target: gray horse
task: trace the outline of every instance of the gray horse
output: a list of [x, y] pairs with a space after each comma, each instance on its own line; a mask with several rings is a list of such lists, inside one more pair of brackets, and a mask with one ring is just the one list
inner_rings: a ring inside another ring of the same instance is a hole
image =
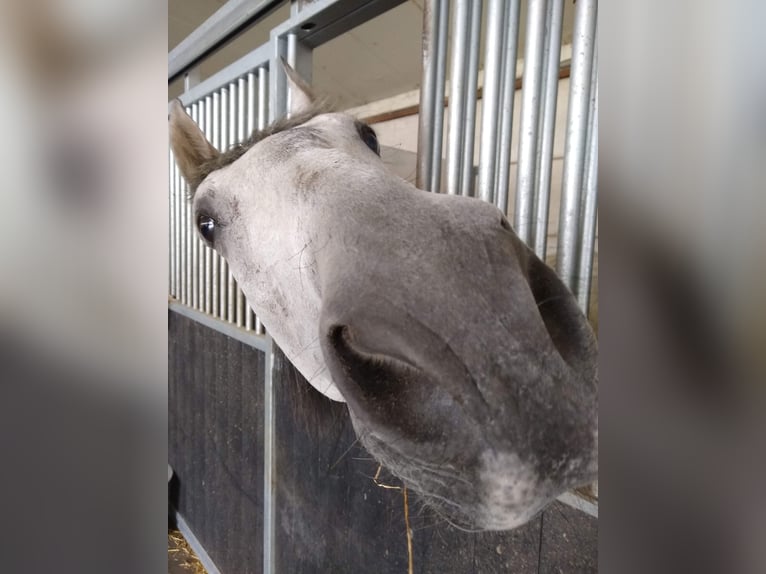
[[488, 530], [508, 530], [526, 522], [563, 491], [594, 481], [597, 473], [597, 344], [589, 324], [566, 286], [516, 235], [500, 210], [480, 200], [423, 192], [389, 171], [382, 161], [375, 131], [348, 115], [323, 111], [297, 73], [286, 67], [291, 96], [288, 117], [222, 154], [215, 149], [177, 101], [170, 108], [171, 145], [177, 162], [192, 191], [194, 220], [204, 241], [224, 256], [249, 302], [284, 353], [315, 388], [331, 399], [346, 402], [356, 433], [369, 452], [455, 525]]

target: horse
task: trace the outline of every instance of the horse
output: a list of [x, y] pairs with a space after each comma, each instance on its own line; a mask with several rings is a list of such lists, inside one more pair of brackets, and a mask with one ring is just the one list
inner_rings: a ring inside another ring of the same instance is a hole
[[382, 161], [376, 131], [352, 116], [325, 108], [294, 69], [283, 63], [290, 92], [287, 117], [220, 153], [175, 99], [169, 113], [171, 149], [189, 188], [196, 227], [203, 240], [225, 258], [236, 281], [275, 342], [311, 385], [329, 399], [346, 403], [357, 438], [370, 454], [454, 525], [477, 530], [510, 530], [527, 522], [563, 492], [595, 481], [598, 468], [598, 404], [597, 339], [568, 287], [518, 238], [502, 211], [479, 199], [426, 192], [392, 173]]

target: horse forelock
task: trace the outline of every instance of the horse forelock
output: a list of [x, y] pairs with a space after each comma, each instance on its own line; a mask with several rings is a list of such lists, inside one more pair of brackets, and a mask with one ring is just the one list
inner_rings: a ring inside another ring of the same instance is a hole
[[242, 156], [257, 143], [269, 137], [298, 127], [317, 116], [331, 111], [324, 102], [318, 102], [310, 109], [302, 113], [280, 119], [261, 130], [254, 130], [248, 139], [233, 145], [215, 157], [198, 165], [194, 173], [188, 180], [190, 198], [193, 198], [199, 185], [212, 173], [232, 164]]

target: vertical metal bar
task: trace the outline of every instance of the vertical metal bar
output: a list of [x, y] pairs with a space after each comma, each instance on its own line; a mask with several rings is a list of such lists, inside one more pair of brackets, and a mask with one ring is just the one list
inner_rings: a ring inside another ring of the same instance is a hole
[[[215, 317], [220, 318], [220, 307], [219, 294], [221, 257], [219, 253], [215, 251], [212, 258], [211, 281], [211, 314]], [[212, 94], [212, 121], [211, 142], [215, 148], [221, 149], [220, 130], [220, 124], [221, 102], [220, 95], [217, 91]]]
[[460, 193], [461, 183], [463, 151], [462, 146], [464, 137], [464, 118], [466, 91], [467, 54], [470, 29], [470, 8], [468, 0], [454, 0], [455, 10], [453, 24], [453, 37], [449, 105], [449, 126], [447, 148], [447, 194], [456, 195]]
[[176, 162], [174, 165], [174, 185], [176, 226], [175, 230], [176, 258], [175, 267], [176, 283], [176, 299], [181, 302], [184, 297], [183, 270], [183, 217], [182, 219], [183, 210], [184, 190], [182, 176]]
[[[247, 81], [245, 77], [241, 77], [238, 81], [237, 120], [237, 138], [238, 142], [244, 141], [246, 137], [246, 127], [247, 119], [246, 115], [248, 107]], [[245, 298], [240, 286], [237, 284], [236, 295], [236, 324], [241, 327], [245, 327], [245, 315], [246, 307]]]
[[[238, 91], [236, 82], [229, 83], [229, 115], [228, 119], [229, 123], [229, 145], [232, 146], [236, 143], [237, 133], [237, 97]], [[234, 323], [236, 319], [237, 289], [237, 285], [229, 265], [227, 283], [228, 288], [227, 293], [227, 321]]]
[[[206, 313], [212, 313], [212, 285], [213, 281], [212, 266], [212, 261], [215, 256], [215, 254], [209, 246], [204, 245], [204, 275], [205, 279], [204, 286], [204, 309]], [[205, 99], [205, 107], [206, 111], [205, 118], [205, 134], [208, 141], [212, 141], [212, 119], [213, 113], [212, 98], [209, 94]]]
[[237, 142], [241, 142], [245, 140], [246, 136], [246, 125], [247, 119], [246, 115], [247, 111], [247, 81], [245, 77], [241, 77], [238, 81], [237, 102]]
[[[289, 65], [295, 69], [297, 58], [297, 36], [294, 32], [287, 35], [287, 57], [286, 59]], [[289, 118], [291, 114], [291, 109], [293, 102], [294, 95], [292, 90], [288, 88], [286, 91], [286, 114]]]
[[184, 190], [184, 181], [177, 163], [175, 164], [176, 172], [175, 178], [176, 182], [176, 242], [178, 245], [178, 254], [176, 257], [176, 283], [178, 286], [178, 293], [175, 297], [182, 303], [186, 303], [186, 281], [184, 275], [184, 263], [186, 256], [186, 245], [184, 241], [184, 200], [186, 196]]
[[264, 436], [263, 440], [264, 446], [264, 468], [263, 527], [264, 531], [263, 550], [263, 574], [274, 574], [274, 535], [275, 523], [274, 494], [276, 480], [275, 457], [275, 407], [274, 390], [275, 348], [273, 341], [269, 341], [269, 349], [265, 356], [264, 397]]
[[169, 220], [168, 225], [169, 235], [168, 280], [168, 292], [171, 297], [175, 297], [176, 293], [175, 288], [175, 247], [174, 238], [175, 224], [174, 220], [175, 192], [175, 182], [174, 178], [175, 162], [171, 147], [168, 148], [168, 204]]
[[432, 169], [434, 138], [434, 117], [437, 98], [436, 87], [436, 80], [438, 60], [437, 46], [438, 42], [438, 30], [439, 14], [443, 3], [438, 0], [424, 0], [424, 6], [422, 42], [422, 68], [421, 87], [419, 101], [419, 116], [416, 179], [416, 188], [428, 190], [432, 179]]
[[[251, 136], [255, 128], [256, 120], [256, 98], [257, 94], [256, 77], [254, 71], [247, 74], [247, 106], [246, 131], [247, 137]], [[245, 300], [245, 328], [252, 331], [254, 322], [254, 314], [249, 303]]]
[[518, 40], [520, 24], [520, 0], [511, 0], [506, 8], [506, 19], [504, 40], [503, 69], [501, 92], [499, 138], [497, 150], [497, 172], [495, 177], [494, 198], [495, 205], [504, 213], [508, 213], [508, 202], [510, 179], [513, 121], [516, 87], [516, 68], [518, 56]]
[[497, 131], [502, 69], [502, 46], [504, 34], [504, 24], [505, 4], [504, 0], [488, 0], [483, 89], [479, 171], [478, 178], [478, 194], [481, 199], [488, 202], [493, 202], [497, 154]]
[[514, 216], [514, 227], [517, 234], [524, 242], [530, 244], [533, 218], [533, 209], [537, 161], [538, 140], [540, 121], [545, 31], [547, 8], [547, 0], [529, 0], [527, 8], [526, 37], [520, 119], [518, 167]]
[[482, 0], [473, 0], [470, 17], [471, 29], [470, 36], [464, 121], [465, 125], [464, 132], [462, 172], [460, 190], [462, 196], [474, 196], [474, 146], [476, 135], [476, 112], [478, 97], [478, 73], [482, 18]]
[[[258, 127], [259, 130], [265, 129], [268, 122], [269, 113], [268, 106], [269, 101], [267, 88], [269, 83], [268, 70], [264, 67], [260, 67], [258, 70]], [[263, 328], [259, 318], [255, 316], [255, 331], [262, 334]]]
[[261, 130], [265, 128], [268, 122], [268, 95], [267, 91], [268, 81], [268, 70], [264, 67], [260, 67], [258, 71], [258, 129]]
[[543, 104], [538, 151], [538, 162], [536, 187], [535, 221], [533, 232], [534, 250], [543, 261], [546, 257], [550, 194], [559, 80], [561, 38], [564, 7], [564, 0], [549, 0], [547, 33], [545, 52], [545, 66], [543, 80]]
[[247, 75], [247, 114], [246, 137], [250, 137], [255, 129], [257, 120], [256, 111], [257, 89], [255, 72], [249, 72]]
[[[287, 35], [286, 57], [287, 63], [310, 85], [312, 76], [312, 54], [311, 50], [299, 41], [297, 34], [291, 33]], [[293, 94], [291, 90], [287, 90], [287, 104], [288, 116], [292, 103]]]
[[[227, 87], [222, 87], [220, 91], [221, 108], [220, 119], [220, 148], [222, 152], [228, 147], [229, 139], [229, 132], [228, 128], [229, 122], [229, 96]], [[228, 265], [225, 258], [221, 257], [219, 284], [219, 293], [220, 299], [219, 303], [220, 311], [219, 318], [226, 321], [227, 317], [228, 302], [227, 300], [228, 294], [228, 278], [229, 276]]]
[[[195, 228], [194, 236], [195, 240], [195, 247], [197, 255], [197, 266], [195, 272], [197, 283], [196, 294], [197, 292], [197, 310], [204, 311], [204, 295], [205, 273], [204, 258], [205, 260], [205, 246]], [[205, 136], [206, 118], [205, 100], [201, 99], [197, 104], [198, 108], [197, 123], [200, 130]]]
[[447, 45], [449, 28], [449, 12], [448, 5], [444, 1], [438, 15], [438, 28], [437, 61], [433, 130], [433, 146], [431, 160], [431, 178], [429, 190], [435, 193], [439, 193], [441, 188], [441, 173], [443, 138], [444, 120], [444, 99], [446, 80]]
[[[581, 307], [587, 316], [590, 299], [597, 217], [598, 167], [598, 84], [597, 73], [591, 88], [593, 93], [590, 126], [588, 140], [588, 158], [585, 176], [581, 223], [581, 243], [579, 269], [577, 279], [576, 296]], [[594, 73], [598, 67], [594, 65]]]
[[577, 254], [579, 231], [579, 211], [587, 144], [586, 140], [590, 101], [590, 94], [597, 15], [597, 0], [579, 0], [575, 7], [569, 101], [563, 169], [562, 193], [557, 250], [557, 272], [567, 286], [574, 290], [576, 275], [578, 271]]
[[[198, 309], [199, 305], [199, 240], [194, 228], [193, 215], [191, 211], [191, 201], [187, 200], [189, 241], [191, 245], [191, 260], [190, 273], [191, 295], [190, 303], [193, 308]], [[192, 106], [192, 120], [199, 125], [199, 106], [195, 102]]]
[[[189, 188], [188, 183], [184, 181], [184, 200], [183, 205], [184, 221], [183, 234], [184, 232], [185, 255], [184, 265], [185, 287], [185, 304], [192, 307], [192, 253], [193, 249], [192, 242], [193, 237], [190, 232], [191, 228], [190, 224], [191, 214], [190, 215]], [[191, 114], [191, 105], [187, 109], [187, 114]]]

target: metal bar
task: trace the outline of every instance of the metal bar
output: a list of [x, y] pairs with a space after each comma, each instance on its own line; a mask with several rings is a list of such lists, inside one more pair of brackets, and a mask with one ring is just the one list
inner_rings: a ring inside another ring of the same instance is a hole
[[[204, 244], [204, 258], [205, 280], [204, 287], [205, 291], [204, 304], [205, 313], [212, 313], [212, 288], [214, 277], [213, 275], [212, 262], [216, 255], [214, 251], [208, 246]], [[205, 99], [206, 116], [205, 131], [206, 138], [211, 141], [213, 137], [213, 111], [212, 98], [209, 94]]]
[[441, 8], [438, 15], [437, 67], [436, 74], [435, 97], [433, 125], [433, 146], [431, 160], [431, 178], [429, 189], [435, 193], [439, 193], [441, 189], [441, 173], [443, 138], [444, 120], [444, 99], [446, 80], [447, 45], [449, 29], [449, 9], [445, 2]]
[[[257, 93], [256, 74], [252, 71], [247, 73], [247, 110], [246, 127], [247, 137], [251, 136], [255, 128], [256, 120], [256, 101]], [[249, 303], [245, 300], [245, 327], [248, 331], [253, 330], [254, 314]]]
[[[248, 106], [247, 79], [244, 77], [240, 77], [238, 83], [238, 99], [237, 116], [236, 120], [237, 126], [237, 138], [238, 142], [244, 141], [246, 137], [246, 125], [247, 119], [246, 115]], [[237, 286], [236, 293], [236, 322], [239, 327], [245, 327], [245, 314], [246, 306], [244, 294], [239, 286]]]
[[241, 32], [268, 14], [285, 1], [283, 0], [228, 0], [214, 14], [175, 47], [168, 55], [168, 83], [172, 82], [182, 73], [218, 49]]
[[585, 173], [580, 225], [581, 229], [579, 265], [575, 294], [583, 311], [587, 314], [590, 300], [597, 217], [598, 167], [598, 96], [597, 53], [594, 53], [593, 77], [591, 87], [591, 105], [588, 135], [588, 145], [586, 171]]
[[261, 130], [265, 128], [268, 122], [268, 93], [267, 89], [268, 83], [268, 69], [262, 65], [258, 70], [258, 129]]
[[558, 93], [562, 28], [564, 7], [564, 0], [549, 0], [545, 52], [545, 66], [543, 78], [543, 104], [538, 151], [538, 162], [536, 188], [535, 192], [536, 204], [534, 208], [535, 216], [533, 235], [534, 251], [544, 261], [546, 257], [550, 195]]
[[[228, 119], [229, 123], [229, 145], [232, 146], [237, 142], [237, 100], [238, 88], [236, 82], [229, 83], [229, 115]], [[237, 289], [237, 285], [232, 273], [230, 265], [228, 268], [227, 288], [227, 320], [232, 323], [236, 321]]]
[[181, 302], [184, 298], [183, 258], [184, 256], [183, 231], [183, 213], [184, 185], [181, 173], [177, 163], [174, 164], [175, 174], [175, 189], [176, 231], [176, 236], [175, 240], [177, 248], [176, 261], [176, 298]]
[[171, 147], [169, 146], [168, 165], [168, 173], [169, 177], [168, 182], [169, 240], [169, 255], [168, 260], [169, 282], [168, 286], [171, 297], [176, 297], [175, 272], [175, 258], [176, 248], [174, 239], [175, 239], [175, 162]]
[[[310, 49], [305, 46], [299, 41], [297, 33], [291, 33], [287, 35], [286, 54], [286, 61], [307, 83], [311, 84], [312, 74], [312, 53]], [[286, 110], [288, 117], [290, 114], [290, 109], [292, 106], [293, 95], [291, 90], [287, 90], [286, 99]]]
[[[205, 267], [204, 263], [205, 257], [205, 245], [198, 234], [194, 232], [195, 242], [195, 248], [197, 251], [197, 267], [195, 271], [195, 275], [197, 279], [197, 307], [200, 311], [204, 311], [204, 295], [205, 273]], [[205, 101], [201, 99], [198, 103], [198, 113], [197, 122], [200, 129], [205, 136], [206, 116]]]
[[187, 104], [212, 93], [251, 70], [268, 62], [270, 54], [270, 48], [269, 44], [264, 44], [255, 49], [226, 67], [201, 82], [180, 96], [181, 101], [185, 104]]
[[[258, 129], [260, 130], [265, 129], [268, 122], [268, 93], [267, 89], [269, 82], [267, 67], [261, 66], [258, 70]], [[262, 333], [263, 329], [259, 319], [256, 315], [255, 320], [255, 329], [257, 333]]]
[[519, 149], [515, 206], [514, 213], [514, 227], [517, 234], [522, 241], [530, 244], [533, 218], [533, 210], [536, 176], [538, 141], [540, 121], [545, 31], [547, 8], [547, 0], [529, 0], [527, 7], [526, 35], [519, 135]]
[[176, 212], [178, 216], [178, 228], [175, 233], [178, 239], [178, 260], [176, 263], [176, 272], [178, 284], [178, 300], [186, 304], [186, 225], [185, 208], [186, 186], [177, 163], [176, 164], [176, 197], [177, 199]]
[[520, 24], [520, 0], [511, 0], [506, 9], [506, 20], [504, 41], [503, 70], [501, 93], [499, 138], [497, 150], [497, 169], [494, 192], [493, 191], [495, 204], [503, 213], [507, 214], [510, 179], [513, 120], [516, 89], [515, 85], [518, 54], [518, 40]]
[[[215, 251], [212, 258], [211, 281], [211, 314], [216, 317], [220, 317], [220, 297], [219, 292], [221, 257], [219, 253]], [[216, 91], [212, 94], [213, 107], [212, 126], [211, 141], [215, 148], [221, 149], [221, 133], [220, 129], [221, 119], [221, 102], [220, 93]]]
[[460, 190], [461, 196], [474, 196], [474, 146], [476, 135], [476, 111], [478, 99], [478, 73], [482, 18], [482, 0], [473, 0], [470, 17], [471, 27], [469, 49], [466, 95], [464, 119], [465, 126], [464, 133], [462, 171]]
[[438, 0], [424, 0], [424, 7], [422, 42], [422, 65], [421, 88], [419, 102], [417, 163], [416, 172], [416, 188], [428, 190], [432, 179], [432, 169], [434, 138], [434, 117], [437, 98], [436, 87], [436, 80], [438, 60], [437, 47], [439, 14], [443, 3]]
[[247, 79], [244, 77], [240, 77], [238, 81], [237, 104], [237, 142], [241, 142], [246, 139], [247, 113]]
[[[176, 523], [178, 529], [191, 549], [193, 550], [207, 574], [221, 574], [219, 570], [182, 516], [176, 511], [173, 512]], [[185, 310], [188, 308], [181, 308]]]
[[504, 0], [488, 0], [483, 89], [479, 171], [478, 176], [478, 194], [481, 199], [488, 202], [493, 202], [497, 154], [497, 130], [502, 69], [502, 48], [504, 24], [505, 4]]
[[579, 232], [579, 211], [587, 144], [586, 140], [590, 101], [590, 93], [597, 15], [597, 0], [579, 0], [575, 6], [568, 117], [567, 122], [558, 241], [556, 271], [570, 289], [575, 289], [575, 281], [578, 270], [577, 259], [577, 251]]
[[[196, 309], [199, 309], [199, 239], [194, 229], [193, 214], [191, 210], [191, 201], [187, 201], [188, 215], [188, 223], [189, 240], [191, 244], [191, 263], [190, 270], [191, 276], [190, 280], [191, 286], [191, 306]], [[199, 125], [199, 106], [195, 102], [192, 106], [192, 120]]]
[[[387, 11], [407, 1], [408, 0], [312, 0], [311, 4], [306, 4], [302, 10], [284, 26], [288, 29], [281, 32], [294, 31], [299, 34], [299, 39], [304, 46], [311, 49], [318, 47]], [[308, 22], [312, 25], [310, 30], [306, 30], [305, 26]]]
[[256, 111], [257, 89], [255, 72], [253, 70], [247, 74], [247, 112], [246, 135], [249, 139], [256, 127], [256, 122], [257, 118]]
[[468, 0], [456, 0], [453, 4], [455, 8], [453, 26], [453, 38], [449, 106], [449, 126], [447, 148], [447, 193], [451, 195], [459, 195], [461, 186], [462, 150], [464, 131], [464, 117], [466, 93], [466, 79], [467, 63], [466, 54], [468, 47], [470, 28], [470, 8]]
[[[219, 301], [220, 267], [221, 257], [219, 253], [215, 251], [212, 258], [211, 281], [211, 314], [216, 317], [219, 317], [220, 309]], [[219, 92], [212, 93], [212, 123], [211, 142], [216, 148], [220, 149], [220, 127], [221, 101]]]
[[275, 546], [276, 512], [274, 506], [275, 492], [277, 477], [275, 461], [275, 405], [273, 380], [275, 351], [272, 339], [268, 337], [269, 348], [265, 355], [264, 398], [264, 478], [263, 485], [264, 489], [263, 512], [263, 574], [274, 574]]
[[[229, 132], [228, 128], [229, 122], [229, 93], [226, 87], [220, 88], [220, 100], [221, 104], [220, 113], [220, 150], [223, 151], [228, 147], [229, 137]], [[228, 269], [228, 265], [225, 259], [221, 256], [220, 263], [219, 288], [219, 316], [222, 320], [226, 320], [227, 316], [228, 279], [229, 275]]]
[[[191, 252], [192, 250], [189, 231], [189, 217], [190, 219], [188, 200], [189, 193], [188, 183], [183, 179], [182, 226], [182, 238], [184, 255], [182, 264], [183, 284], [184, 291], [183, 296], [183, 302], [188, 305], [191, 305]], [[186, 110], [187, 114], [191, 114], [191, 107], [187, 105]]]
[[171, 311], [191, 319], [205, 326], [266, 353], [270, 348], [270, 341], [264, 337], [251, 332], [247, 332], [231, 324], [209, 316], [183, 305], [173, 302], [171, 302], [168, 306]]

